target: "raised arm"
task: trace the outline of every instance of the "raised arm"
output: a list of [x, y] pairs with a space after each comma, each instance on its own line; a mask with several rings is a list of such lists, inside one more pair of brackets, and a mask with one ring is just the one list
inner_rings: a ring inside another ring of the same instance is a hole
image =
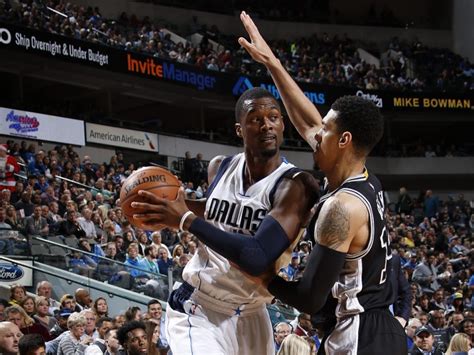
[[[147, 199], [148, 203], [132, 203], [139, 214], [133, 217], [138, 218], [151, 227], [157, 224], [165, 224], [171, 227], [177, 227], [180, 223], [184, 225], [184, 229], [188, 230], [209, 247], [239, 266], [245, 272], [253, 276], [257, 276], [264, 273], [290, 245], [293, 240], [298, 236], [300, 229], [304, 227], [309, 217], [310, 211], [317, 199], [317, 184], [312, 176], [306, 173], [301, 173], [293, 179], [287, 177], [282, 181], [275, 195], [273, 208], [261, 223], [255, 235], [251, 236], [237, 233], [225, 232], [202, 219], [194, 215], [189, 215], [188, 211], [183, 199], [183, 192], [181, 191], [177, 200], [173, 201], [162, 200], [146, 191], [140, 191], [141, 195]], [[187, 216], [183, 222], [183, 216]]]
[[300, 311], [313, 314], [319, 311], [324, 305], [334, 284], [337, 280], [344, 265], [346, 254], [350, 249], [352, 241], [360, 234], [361, 229], [366, 227], [368, 219], [366, 209], [358, 199], [348, 195], [343, 196], [339, 195], [328, 199], [324, 204], [319, 215], [316, 229], [317, 243], [308, 258], [307, 265], [300, 281], [294, 282], [288, 282], [277, 276], [269, 283], [268, 288], [273, 295], [282, 301], [296, 308]]
[[238, 41], [240, 45], [247, 50], [254, 60], [265, 65], [269, 71], [280, 93], [285, 107], [291, 121], [300, 134], [314, 150], [316, 142], [314, 137], [316, 133], [322, 127], [322, 117], [316, 108], [305, 95], [283, 66], [279, 60], [274, 54], [259, 32], [255, 24], [248, 14], [242, 11], [240, 18], [250, 38], [250, 42], [241, 36]]

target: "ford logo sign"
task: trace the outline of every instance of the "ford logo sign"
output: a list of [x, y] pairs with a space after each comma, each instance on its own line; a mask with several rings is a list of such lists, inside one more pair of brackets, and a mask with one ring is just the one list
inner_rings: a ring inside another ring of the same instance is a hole
[[24, 273], [23, 269], [18, 266], [17, 266], [10, 264], [0, 263], [0, 282], [7, 282], [16, 281], [22, 278], [24, 274]]

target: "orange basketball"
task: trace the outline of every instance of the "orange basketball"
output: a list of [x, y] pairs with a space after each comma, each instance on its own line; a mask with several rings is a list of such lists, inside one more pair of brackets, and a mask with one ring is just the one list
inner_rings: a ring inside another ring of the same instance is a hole
[[[140, 168], [129, 176], [123, 183], [120, 194], [120, 203], [123, 213], [127, 218], [131, 224], [139, 228], [144, 228], [144, 226], [138, 221], [133, 218], [133, 214], [137, 212], [131, 206], [131, 202], [145, 202], [143, 198], [138, 195], [138, 191], [143, 190], [149, 191], [158, 197], [170, 200], [175, 200], [180, 186], [178, 179], [169, 171], [163, 168], [151, 166], [149, 167]], [[164, 226], [157, 226], [157, 229]]]

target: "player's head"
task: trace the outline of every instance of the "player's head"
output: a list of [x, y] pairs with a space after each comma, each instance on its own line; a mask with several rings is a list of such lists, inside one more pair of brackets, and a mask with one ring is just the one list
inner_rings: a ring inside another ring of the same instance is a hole
[[317, 146], [315, 154], [319, 165], [324, 171], [324, 166], [334, 166], [336, 159], [346, 152], [349, 152], [357, 158], [365, 158], [379, 141], [383, 135], [384, 121], [382, 116], [376, 106], [371, 102], [360, 97], [354, 96], [343, 96], [336, 100], [331, 107], [331, 109], [323, 120], [323, 127], [316, 135]]
[[274, 97], [266, 90], [262, 88], [253, 88], [244, 92], [238, 100], [235, 109], [236, 124], [235, 124], [237, 136], [243, 139], [246, 152], [250, 152], [251, 154], [265, 158], [269, 158], [275, 156], [278, 152], [283, 139], [284, 124], [280, 106]]

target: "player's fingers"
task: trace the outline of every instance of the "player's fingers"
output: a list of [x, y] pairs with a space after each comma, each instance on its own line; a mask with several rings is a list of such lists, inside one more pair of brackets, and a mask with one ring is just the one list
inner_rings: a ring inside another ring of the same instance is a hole
[[148, 223], [162, 222], [163, 218], [164, 218], [162, 213], [148, 213], [144, 214], [138, 213], [137, 214], [133, 214], [133, 218], [138, 220], [142, 220], [143, 222]]
[[184, 187], [180, 187], [180, 190], [179, 188], [176, 200], [182, 202], [186, 201], [185, 200], [185, 196], [186, 196]]
[[238, 40], [238, 42], [244, 49], [248, 51], [252, 50], [252, 44], [248, 42], [245, 38], [241, 37]]
[[244, 19], [242, 21], [244, 25], [252, 40], [254, 40], [256, 36], [260, 36], [260, 34], [258, 28], [250, 16], [244, 12], [243, 13], [243, 17]]
[[166, 200], [160, 198], [154, 194], [148, 191], [144, 190], [139, 190], [138, 193], [139, 196], [142, 197], [143, 200], [147, 202], [161, 204], [165, 204]]
[[164, 205], [158, 204], [152, 204], [144, 202], [133, 202], [132, 201], [131, 206], [134, 210], [149, 211], [155, 212], [160, 211], [162, 211], [164, 207]]

